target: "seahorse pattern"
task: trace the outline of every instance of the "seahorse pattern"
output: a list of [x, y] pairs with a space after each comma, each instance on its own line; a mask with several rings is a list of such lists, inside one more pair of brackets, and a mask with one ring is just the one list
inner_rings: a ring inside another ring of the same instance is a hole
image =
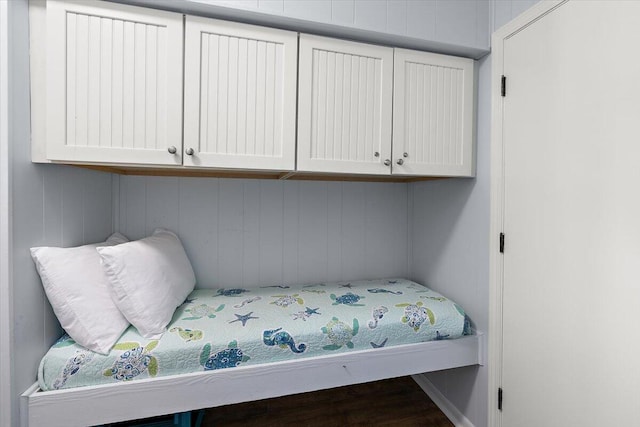
[[273, 330], [265, 330], [263, 333], [263, 341], [265, 345], [272, 346], [278, 346], [282, 348], [289, 347], [292, 352], [297, 353], [303, 353], [307, 347], [305, 343], [300, 343], [297, 348], [293, 337], [287, 332], [282, 330], [282, 328], [278, 328]]
[[383, 318], [386, 313], [388, 312], [388, 308], [384, 306], [379, 306], [381, 307], [377, 307], [372, 310], [372, 317], [373, 319], [368, 322], [368, 327], [371, 329], [375, 329], [378, 325], [378, 321]]
[[95, 353], [88, 351], [78, 351], [73, 358], [69, 359], [62, 372], [58, 378], [54, 381], [53, 388], [55, 389], [59, 389], [63, 387], [69, 378], [71, 376], [77, 373], [83, 364], [85, 364], [92, 360]]
[[261, 300], [261, 298], [260, 296], [256, 296], [256, 297], [249, 298], [244, 300], [241, 304], [237, 304], [233, 306], [236, 308], [241, 308], [245, 305], [256, 301]]

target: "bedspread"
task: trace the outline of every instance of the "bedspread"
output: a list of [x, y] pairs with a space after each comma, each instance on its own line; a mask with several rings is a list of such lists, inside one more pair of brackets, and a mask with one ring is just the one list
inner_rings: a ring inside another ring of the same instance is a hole
[[85, 349], [65, 335], [50, 349], [41, 362], [38, 375], [41, 390], [59, 389], [226, 368], [323, 355], [354, 350], [374, 349], [380, 347], [445, 339], [455, 339], [468, 332], [469, 322], [462, 308], [442, 295], [414, 282], [402, 279], [377, 280], [310, 284], [291, 286], [284, 285], [247, 288], [196, 289], [176, 311], [166, 333], [158, 340], [143, 339], [132, 326], [123, 335], [108, 355], [104, 356]]

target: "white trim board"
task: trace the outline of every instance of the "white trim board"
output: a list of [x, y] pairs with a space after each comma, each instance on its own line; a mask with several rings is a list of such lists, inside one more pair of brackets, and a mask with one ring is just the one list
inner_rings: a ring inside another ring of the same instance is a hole
[[11, 243], [11, 175], [9, 151], [9, 65], [8, 61], [9, 53], [9, 2], [1, 1], [0, 6], [0, 426], [12, 426], [12, 420], [11, 371], [11, 352], [12, 348], [11, 331], [12, 320], [11, 263], [11, 255], [10, 251]]
[[550, 12], [568, 0], [543, 0], [496, 31], [492, 37], [491, 118], [491, 148], [490, 221], [490, 282], [488, 352], [488, 426], [502, 427], [502, 415], [498, 408], [498, 389], [502, 383], [502, 340], [503, 330], [502, 325], [503, 313], [502, 309], [503, 293], [503, 259], [501, 254], [498, 236], [503, 230], [504, 183], [503, 134], [503, 99], [501, 95], [501, 78], [504, 72], [504, 66], [503, 45], [506, 40], [521, 30]]
[[484, 338], [483, 334], [474, 335], [457, 339], [395, 346], [280, 362], [148, 379], [122, 383], [43, 392], [35, 384], [22, 395], [23, 425], [35, 426], [66, 427], [101, 424], [257, 400], [336, 387], [477, 364], [481, 363], [481, 343]]
[[456, 427], [474, 427], [474, 424], [460, 412], [456, 406], [449, 401], [427, 377], [425, 374], [416, 374], [411, 377], [429, 397]]

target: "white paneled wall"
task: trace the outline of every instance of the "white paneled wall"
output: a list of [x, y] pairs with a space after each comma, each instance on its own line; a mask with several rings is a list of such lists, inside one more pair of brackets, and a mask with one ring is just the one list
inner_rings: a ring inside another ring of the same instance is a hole
[[494, 0], [494, 12], [492, 32], [510, 21], [517, 16], [528, 9], [539, 1], [542, 0]]
[[[489, 55], [478, 63], [477, 171], [475, 180], [452, 180], [427, 182], [411, 184], [409, 189], [410, 217], [410, 277], [443, 292], [460, 303], [467, 311], [478, 329], [488, 331], [489, 285], [489, 238], [497, 238], [489, 235], [489, 187], [490, 105], [491, 59]], [[486, 366], [457, 369], [429, 374], [428, 378], [445, 397], [460, 413], [477, 427], [487, 427], [487, 395], [488, 379]], [[533, 5], [538, 0], [494, 0], [493, 29], [498, 28]]]
[[399, 276], [407, 275], [407, 184], [389, 183], [320, 182], [158, 177], [120, 176], [119, 181], [120, 196], [118, 201], [117, 228], [130, 238], [140, 238], [149, 234], [157, 227], [166, 227], [178, 233], [193, 264], [200, 287], [229, 286], [252, 286], [287, 283]]
[[72, 246], [102, 240], [112, 232], [112, 180], [110, 174], [85, 170], [68, 166], [48, 165], [36, 165], [31, 163], [29, 109], [28, 18], [27, 1], [9, 1], [11, 43], [9, 60], [10, 78], [9, 108], [10, 112], [10, 148], [12, 205], [10, 209], [12, 232], [11, 258], [13, 277], [12, 283], [13, 327], [12, 370], [2, 375], [12, 375], [12, 425], [19, 425], [18, 410], [19, 395], [35, 382], [39, 360], [62, 332], [44, 294], [42, 286], [29, 252], [30, 247], [47, 245], [56, 246]]
[[[16, 143], [14, 148], [13, 173], [13, 244], [12, 249], [13, 273], [14, 347], [13, 371], [15, 376], [13, 396], [16, 397], [35, 381], [40, 358], [60, 335], [62, 331], [44, 294], [42, 286], [29, 252], [30, 246], [72, 246], [103, 241], [112, 231], [111, 178], [109, 174], [84, 170], [72, 167], [52, 165], [35, 165], [30, 163], [29, 143], [18, 147]], [[20, 136], [16, 141], [28, 141], [28, 126], [19, 132]]]
[[[474, 180], [455, 179], [412, 183], [409, 188], [410, 218], [410, 278], [423, 283], [457, 301], [467, 312], [478, 329], [488, 331], [489, 281], [489, 185], [490, 61], [486, 58], [479, 62], [478, 122], [477, 139], [477, 174]], [[487, 427], [487, 366], [457, 369], [428, 374], [428, 378], [449, 401], [476, 427]]]
[[489, 49], [489, 27], [491, 2], [487, 0], [303, 0], [189, 0], [194, 3], [204, 3], [281, 16], [339, 25], [353, 28], [378, 32], [482, 49]]

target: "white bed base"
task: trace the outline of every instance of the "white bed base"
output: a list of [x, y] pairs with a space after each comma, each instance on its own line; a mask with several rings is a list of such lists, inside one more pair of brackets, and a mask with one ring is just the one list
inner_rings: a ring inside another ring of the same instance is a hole
[[483, 364], [484, 346], [485, 337], [482, 333], [453, 340], [435, 341], [342, 353], [325, 356], [239, 367], [227, 369], [139, 380], [123, 383], [83, 387], [54, 391], [41, 391], [36, 383], [21, 396], [22, 426], [70, 427], [94, 425], [149, 417], [269, 398], [421, 373], [472, 365]]

